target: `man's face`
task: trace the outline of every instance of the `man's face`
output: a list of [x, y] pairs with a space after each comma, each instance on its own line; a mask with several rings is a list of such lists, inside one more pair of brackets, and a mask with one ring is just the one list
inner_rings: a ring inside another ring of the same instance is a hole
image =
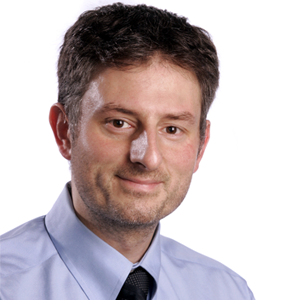
[[193, 174], [197, 169], [206, 144], [198, 156], [200, 143], [199, 134], [201, 90], [195, 75], [179, 67], [166, 63], [154, 61], [150, 66], [143, 66], [126, 70], [107, 69], [92, 81], [82, 101], [82, 113], [78, 137], [71, 148], [72, 188], [76, 190], [77, 196], [73, 201], [78, 214], [88, 214], [89, 218], [94, 222], [105, 220], [123, 227], [153, 225], [176, 209], [185, 197]]

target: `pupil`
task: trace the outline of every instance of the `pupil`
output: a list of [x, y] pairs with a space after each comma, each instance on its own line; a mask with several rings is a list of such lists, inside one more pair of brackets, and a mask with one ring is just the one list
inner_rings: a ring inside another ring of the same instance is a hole
[[167, 132], [172, 134], [176, 133], [176, 127], [168, 127], [167, 130]]
[[122, 127], [124, 125], [124, 121], [120, 120], [114, 120], [113, 123], [114, 126], [117, 127]]

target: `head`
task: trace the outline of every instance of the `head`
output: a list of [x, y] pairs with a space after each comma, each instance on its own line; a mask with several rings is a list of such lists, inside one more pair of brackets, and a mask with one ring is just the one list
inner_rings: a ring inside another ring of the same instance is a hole
[[109, 228], [116, 226], [127, 228], [155, 225], [161, 219], [173, 211], [183, 200], [189, 187], [192, 175], [197, 169], [209, 137], [209, 123], [206, 119], [207, 112], [214, 98], [218, 83], [219, 72], [216, 50], [207, 32], [200, 28], [190, 25], [185, 18], [145, 5], [130, 6], [117, 3], [85, 12], [66, 33], [58, 64], [59, 92], [59, 103], [50, 114], [50, 121], [62, 154], [71, 161], [73, 203], [77, 212], [87, 224], [93, 223], [92, 227], [97, 227], [97, 222], [110, 224]]
[[59, 89], [58, 102], [64, 106], [69, 121], [72, 139], [76, 140], [79, 128], [81, 113], [81, 105], [83, 97], [92, 79], [96, 74], [109, 68], [122, 69], [148, 64], [155, 57], [159, 56], [163, 60], [196, 74], [201, 90], [201, 111], [200, 130], [201, 142], [205, 140], [206, 119], [208, 111], [213, 101], [218, 85], [219, 78], [218, 61], [216, 49], [207, 32], [203, 29], [189, 24], [186, 18], [180, 17], [173, 13], [144, 5], [133, 6], [116, 3], [91, 10], [82, 14], [74, 25], [66, 32], [58, 63], [58, 71]]

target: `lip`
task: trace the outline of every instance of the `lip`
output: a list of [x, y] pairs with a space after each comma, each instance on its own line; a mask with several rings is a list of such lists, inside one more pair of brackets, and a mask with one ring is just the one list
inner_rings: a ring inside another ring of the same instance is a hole
[[121, 183], [123, 185], [127, 188], [128, 188], [136, 190], [143, 191], [147, 192], [152, 191], [158, 187], [162, 182], [163, 181], [149, 180], [143, 180], [135, 178], [125, 178], [118, 176], [117, 177]]

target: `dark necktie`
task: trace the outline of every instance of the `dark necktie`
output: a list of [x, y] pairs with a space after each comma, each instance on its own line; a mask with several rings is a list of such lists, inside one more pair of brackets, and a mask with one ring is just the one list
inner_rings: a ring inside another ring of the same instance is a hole
[[141, 267], [139, 267], [129, 274], [116, 300], [146, 300], [149, 289], [150, 279], [151, 281], [151, 275], [145, 270]]

